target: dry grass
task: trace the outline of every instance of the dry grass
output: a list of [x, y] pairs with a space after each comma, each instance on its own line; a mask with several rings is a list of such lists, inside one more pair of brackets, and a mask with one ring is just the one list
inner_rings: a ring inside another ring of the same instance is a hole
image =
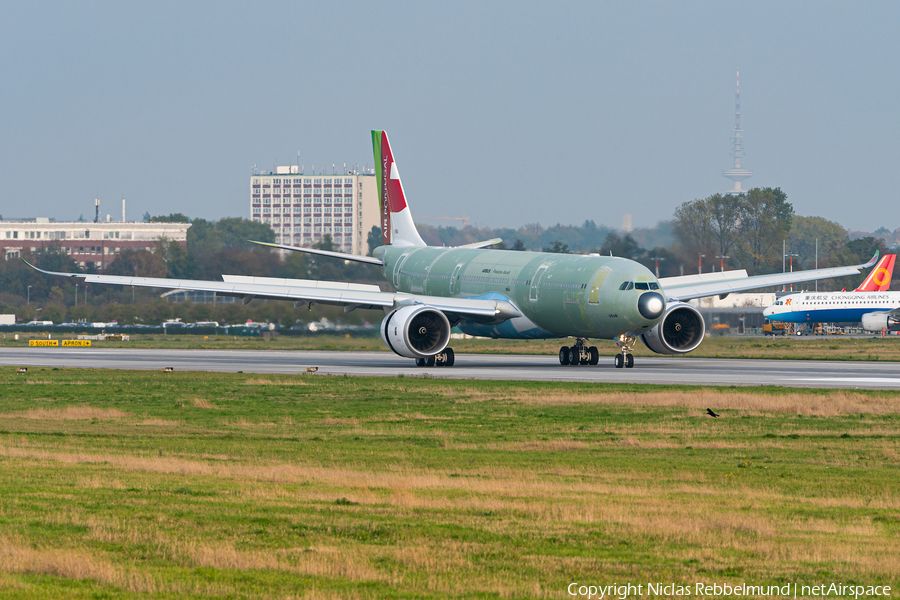
[[191, 401], [192, 405], [196, 408], [207, 409], [218, 409], [220, 408], [209, 401], [209, 400], [201, 398], [192, 398]]
[[253, 378], [245, 381], [242, 385], [262, 385], [285, 386], [303, 386], [308, 385], [308, 383], [297, 378], [284, 379], [276, 380], [264, 378]]
[[827, 394], [817, 395], [789, 392], [778, 394], [738, 391], [723, 394], [716, 389], [706, 390], [702, 388], [692, 391], [590, 393], [577, 392], [565, 393], [548, 393], [529, 390], [505, 390], [501, 392], [485, 392], [477, 389], [455, 390], [445, 390], [444, 395], [452, 398], [459, 403], [486, 401], [496, 401], [541, 406], [560, 406], [586, 404], [604, 404], [637, 406], [685, 407], [703, 409], [712, 406], [724, 410], [738, 410], [745, 414], [759, 414], [767, 412], [776, 412], [827, 417], [851, 413], [876, 414], [895, 414], [898, 408], [897, 399], [886, 396], [874, 396], [847, 391], [837, 390]]
[[73, 406], [57, 409], [31, 409], [24, 412], [0, 415], [3, 418], [16, 418], [40, 420], [60, 421], [67, 420], [120, 419], [130, 416], [130, 413], [115, 409], [106, 409], [96, 408], [85, 405]]
[[177, 426], [181, 424], [180, 422], [170, 420], [155, 418], [149, 419], [144, 419], [138, 422], [137, 425], [142, 426], [153, 426], [168, 427]]

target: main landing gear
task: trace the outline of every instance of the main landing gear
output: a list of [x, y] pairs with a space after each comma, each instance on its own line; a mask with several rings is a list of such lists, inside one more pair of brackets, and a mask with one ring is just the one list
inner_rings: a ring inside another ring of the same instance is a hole
[[[561, 365], [597, 365], [599, 361], [599, 352], [596, 346], [587, 347], [585, 338], [578, 338], [572, 347], [562, 346], [559, 351], [559, 361]], [[621, 351], [614, 356], [614, 364], [616, 368], [634, 368], [633, 348], [637, 340], [636, 335], [624, 334], [615, 339]]]
[[629, 334], [624, 334], [617, 337], [616, 340], [616, 344], [621, 349], [621, 353], [617, 354], [614, 359], [614, 364], [616, 368], [634, 368], [634, 363], [633, 348], [637, 340], [636, 336]]
[[440, 367], [444, 366], [451, 367], [455, 364], [455, 354], [452, 348], [448, 347], [438, 354], [430, 356], [426, 358], [420, 358], [416, 359], [416, 366], [421, 367]]
[[599, 361], [599, 352], [596, 346], [587, 347], [585, 338], [578, 338], [575, 344], [571, 347], [564, 346], [560, 348], [559, 355], [559, 360], [561, 365], [597, 365]]

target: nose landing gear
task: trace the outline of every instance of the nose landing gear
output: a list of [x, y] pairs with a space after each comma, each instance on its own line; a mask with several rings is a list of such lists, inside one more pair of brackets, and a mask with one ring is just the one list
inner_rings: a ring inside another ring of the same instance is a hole
[[575, 345], [571, 347], [564, 346], [560, 348], [559, 355], [559, 360], [561, 365], [597, 365], [599, 361], [599, 350], [594, 346], [587, 347], [585, 338], [577, 338]]
[[621, 353], [617, 354], [614, 360], [614, 364], [616, 368], [634, 368], [634, 363], [633, 348], [637, 340], [637, 336], [630, 334], [624, 334], [617, 337], [616, 340], [616, 344], [621, 349]]

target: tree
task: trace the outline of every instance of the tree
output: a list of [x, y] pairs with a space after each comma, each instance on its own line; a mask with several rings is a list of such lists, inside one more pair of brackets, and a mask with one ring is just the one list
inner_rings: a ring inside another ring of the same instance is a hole
[[[189, 223], [190, 219], [182, 213], [172, 213], [167, 216], [154, 216], [149, 218], [144, 221], [146, 222], [175, 223]], [[150, 215], [146, 212], [146, 216]]]
[[167, 268], [168, 275], [173, 278], [182, 279], [190, 279], [194, 277], [195, 265], [195, 257], [187, 253], [183, 247], [177, 242], [165, 239], [160, 239], [155, 244], [155, 253], [160, 255], [165, 263]]
[[699, 253], [711, 254], [711, 250], [716, 246], [716, 233], [713, 218], [713, 211], [708, 199], [697, 199], [682, 204], [675, 210], [675, 236], [689, 254], [695, 256]]
[[877, 250], [881, 255], [891, 252], [885, 245], [883, 239], [876, 238], [872, 236], [860, 238], [850, 241], [846, 246], [850, 250], [860, 263], [864, 263], [870, 259]]
[[527, 249], [525, 245], [522, 241], [521, 239], [516, 239], [516, 240], [511, 249], [511, 250], [516, 251], [527, 251]]
[[741, 196], [734, 196], [715, 194], [707, 198], [707, 202], [715, 245], [716, 255], [721, 256], [732, 256], [733, 247], [737, 237], [740, 221], [740, 215], [743, 205]]
[[554, 240], [548, 247], [543, 248], [543, 252], [552, 253], [568, 254], [572, 252], [570, 252], [568, 244], [563, 243], [558, 240]]
[[167, 274], [167, 267], [162, 255], [142, 249], [124, 249], [107, 268], [106, 273], [112, 275], [151, 277], [165, 278]]
[[[679, 262], [670, 249], [658, 245], [638, 259], [638, 261], [660, 277], [670, 277], [679, 275]], [[656, 266], [658, 262], [659, 268], [659, 273], [656, 273]]]
[[381, 230], [378, 226], [372, 226], [372, 227], [367, 236], [368, 252], [369, 257], [373, 255], [376, 248], [382, 245], [383, 238]]
[[599, 253], [603, 255], [610, 255], [636, 260], [642, 257], [646, 252], [634, 239], [629, 233], [622, 236], [614, 232], [607, 235], [601, 248]]
[[791, 229], [793, 213], [793, 207], [787, 200], [787, 195], [779, 188], [754, 188], [741, 196], [740, 225], [738, 229], [739, 239], [735, 249], [742, 265], [753, 275], [776, 271], [781, 265], [782, 241], [788, 237]]
[[806, 217], [794, 215], [790, 235], [790, 251], [799, 255], [795, 262], [801, 264], [803, 269], [813, 269], [818, 263], [818, 267], [838, 266], [843, 263], [836, 260], [838, 254], [849, 242], [847, 231], [838, 223], [819, 217]]
[[266, 224], [242, 218], [224, 218], [218, 221], [209, 221], [197, 218], [193, 220], [187, 234], [187, 244], [188, 252], [199, 256], [207, 252], [214, 252], [222, 249], [235, 247], [247, 251], [263, 252], [267, 250], [258, 245], [250, 243], [250, 240], [271, 243], [275, 243], [275, 235], [272, 229]]

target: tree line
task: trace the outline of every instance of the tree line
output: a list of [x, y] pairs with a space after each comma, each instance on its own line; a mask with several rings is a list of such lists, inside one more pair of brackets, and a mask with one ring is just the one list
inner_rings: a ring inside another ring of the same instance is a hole
[[[882, 239], [871, 237], [851, 240], [841, 224], [819, 217], [798, 216], [780, 188], [755, 188], [739, 196], [716, 194], [680, 204], [671, 221], [626, 233], [586, 220], [582, 226], [558, 225], [546, 228], [534, 223], [518, 228], [436, 227], [417, 224], [424, 240], [431, 245], [456, 246], [501, 236], [504, 241], [494, 248], [563, 253], [595, 253], [634, 259], [664, 277], [718, 270], [723, 261], [727, 269], [745, 268], [751, 275], [779, 272], [782, 268], [782, 241], [797, 270], [863, 263], [877, 250], [888, 252]], [[297, 253], [278, 253], [247, 241], [275, 242], [274, 232], [267, 225], [238, 217], [209, 221], [177, 213], [163, 216], [145, 216], [146, 221], [191, 223], [185, 248], [175, 242], [160, 240], [151, 251], [124, 249], [106, 269], [107, 274], [185, 279], [220, 280], [222, 273], [284, 278], [368, 282], [387, 288], [378, 267]], [[291, 324], [296, 320], [315, 320], [331, 310], [320, 308], [310, 314], [294, 310], [290, 303], [255, 301], [246, 306], [171, 304], [160, 297], [160, 290], [114, 286], [90, 286], [37, 273], [17, 260], [0, 261], [0, 312], [17, 314], [21, 319], [112, 321], [156, 323], [178, 316], [186, 320], [268, 320]], [[43, 269], [64, 272], [95, 272], [92, 268], [84, 270], [55, 243], [35, 252], [24, 251], [23, 258]], [[819, 283], [819, 289], [855, 288], [864, 275]], [[346, 316], [337, 311], [333, 316], [352, 322], [381, 317], [357, 312]], [[382, 242], [380, 230], [374, 226], [368, 235], [369, 253]], [[327, 237], [316, 246], [333, 251], [331, 239]]]

